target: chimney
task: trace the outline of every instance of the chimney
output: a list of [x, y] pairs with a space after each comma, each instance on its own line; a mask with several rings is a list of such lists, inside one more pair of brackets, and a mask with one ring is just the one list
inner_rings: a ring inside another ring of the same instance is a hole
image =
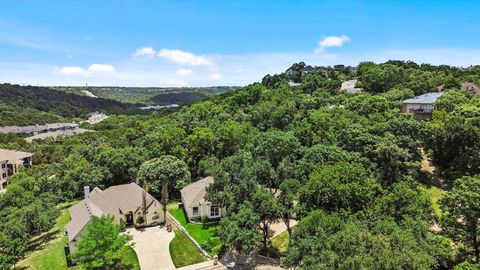
[[84, 195], [85, 199], [89, 198], [90, 196], [90, 187], [88, 186], [84, 186]]

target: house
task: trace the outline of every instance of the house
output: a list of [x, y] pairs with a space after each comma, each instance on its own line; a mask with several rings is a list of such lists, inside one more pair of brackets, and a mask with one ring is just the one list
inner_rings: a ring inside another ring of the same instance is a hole
[[461, 90], [464, 90], [469, 91], [475, 94], [480, 95], [480, 87], [477, 86], [473, 83], [466, 82], [461, 84]]
[[402, 101], [403, 104], [402, 109], [403, 112], [411, 112], [416, 120], [427, 120], [431, 119], [434, 108], [434, 104], [438, 98], [439, 98], [444, 94], [440, 92], [432, 92], [428, 93], [409, 99], [407, 99]]
[[[84, 194], [85, 198], [82, 201], [70, 208], [70, 212], [71, 220], [67, 227], [67, 233], [70, 253], [75, 250], [75, 246], [85, 231], [87, 226], [91, 221], [93, 217], [100, 217], [106, 215], [113, 215], [116, 223], [120, 223], [121, 220], [125, 221], [127, 226], [140, 225], [150, 226], [160, 224], [165, 222], [162, 204], [142, 188], [135, 183], [113, 186], [103, 190], [97, 187], [90, 192], [90, 187], [84, 187]], [[146, 206], [145, 215], [145, 219], [143, 223], [139, 223], [139, 217], [144, 217], [144, 197]]]
[[285, 71], [285, 74], [288, 76], [292, 75], [294, 71], [293, 66], [289, 68]]
[[308, 73], [312, 71], [313, 71], [317, 70], [313, 67], [309, 65], [305, 67], [300, 70], [300, 71], [302, 75], [306, 75]]
[[341, 91], [344, 91], [348, 93], [357, 93], [362, 91], [364, 89], [360, 88], [356, 88], [356, 86], [357, 80], [355, 79], [351, 80], [344, 81], [341, 85]]
[[225, 211], [225, 209], [221, 209], [218, 205], [213, 204], [205, 199], [206, 194], [206, 190], [209, 185], [213, 183], [214, 179], [211, 177], [206, 177], [185, 187], [181, 191], [181, 199], [188, 218], [190, 220], [198, 220], [202, 217], [205, 216], [211, 219], [216, 219], [221, 217]]
[[7, 166], [8, 160], [0, 160], [0, 192], [4, 191], [8, 183], [7, 181], [8, 171]]
[[0, 191], [4, 190], [7, 186], [8, 182], [7, 178], [17, 173], [21, 167], [29, 168], [32, 167], [32, 158], [33, 154], [31, 153], [19, 151], [3, 149], [0, 149]]
[[79, 124], [73, 123], [53, 123], [51, 124], [40, 125], [22, 126], [8, 126], [0, 127], [0, 133], [20, 133], [36, 135], [42, 133], [46, 132], [59, 131], [63, 131], [71, 129], [79, 128]]

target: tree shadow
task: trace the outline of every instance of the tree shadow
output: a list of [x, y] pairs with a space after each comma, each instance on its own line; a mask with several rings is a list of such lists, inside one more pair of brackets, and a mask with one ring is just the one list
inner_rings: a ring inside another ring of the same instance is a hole
[[50, 242], [51, 241], [60, 237], [60, 231], [58, 230], [54, 230], [43, 234], [36, 238], [30, 241], [29, 248], [28, 247], [29, 252], [32, 252], [44, 249]]

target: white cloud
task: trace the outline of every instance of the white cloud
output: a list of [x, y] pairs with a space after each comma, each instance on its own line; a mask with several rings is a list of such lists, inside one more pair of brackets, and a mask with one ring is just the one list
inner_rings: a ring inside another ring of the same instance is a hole
[[93, 74], [100, 73], [114, 73], [115, 71], [115, 67], [111, 65], [103, 64], [92, 64], [86, 69], [81, 67], [75, 66], [66, 66], [59, 68], [55, 68], [56, 73], [59, 74], [65, 75], [80, 76], [87, 77]]
[[213, 73], [209, 75], [209, 78], [213, 80], [219, 80], [223, 77], [218, 73]]
[[131, 55], [134, 57], [154, 57], [156, 53], [154, 49], [151, 47], [142, 47], [144, 48], [139, 48]]
[[73, 56], [71, 54], [67, 54], [66, 58], [67, 57], [68, 58], [72, 58]]
[[180, 87], [184, 87], [188, 86], [188, 82], [184, 80], [170, 79], [168, 80], [166, 81], [168, 82], [166, 82], [168, 86]]
[[89, 74], [88, 71], [83, 68], [74, 66], [64, 66], [66, 67], [58, 68], [56, 69], [57, 73], [65, 75], [86, 76]]
[[190, 69], [185, 69], [183, 68], [176, 71], [176, 73], [177, 75], [182, 76], [189, 76], [194, 72]]
[[168, 59], [173, 62], [177, 64], [189, 65], [194, 66], [206, 66], [213, 65], [213, 62], [207, 58], [203, 56], [196, 55], [190, 52], [188, 52], [177, 49], [172, 50], [168, 49], [163, 49], [159, 51], [157, 55], [160, 57]]
[[343, 46], [343, 44], [351, 40], [350, 39], [348, 36], [344, 35], [340, 36], [329, 36], [324, 38], [318, 42], [318, 46], [316, 50], [316, 54], [317, 53], [324, 51], [326, 47], [339, 47]]
[[88, 71], [88, 72], [93, 73], [111, 73], [115, 72], [115, 67], [111, 65], [105, 64], [93, 64], [89, 66]]

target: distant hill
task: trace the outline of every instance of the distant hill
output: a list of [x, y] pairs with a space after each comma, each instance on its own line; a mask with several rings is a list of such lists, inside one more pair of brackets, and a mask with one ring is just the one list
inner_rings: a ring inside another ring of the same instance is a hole
[[104, 112], [108, 114], [122, 114], [139, 112], [135, 105], [122, 103], [114, 100], [87, 97], [43, 87], [13, 85], [9, 84], [0, 84], [0, 109], [1, 113], [0, 120], [0, 126], [11, 125], [41, 124], [47, 122], [64, 121], [65, 119], [79, 117], [94, 111]]
[[224, 86], [204, 87], [184, 87], [180, 88], [170, 87], [119, 87], [111, 86], [97, 87], [93, 86], [83, 87], [78, 87], [56, 86], [53, 89], [85, 96], [85, 90], [87, 90], [96, 96], [104, 98], [111, 99], [126, 103], [152, 105], [181, 104], [187, 104], [213, 96], [232, 91], [238, 89], [239, 87]]

